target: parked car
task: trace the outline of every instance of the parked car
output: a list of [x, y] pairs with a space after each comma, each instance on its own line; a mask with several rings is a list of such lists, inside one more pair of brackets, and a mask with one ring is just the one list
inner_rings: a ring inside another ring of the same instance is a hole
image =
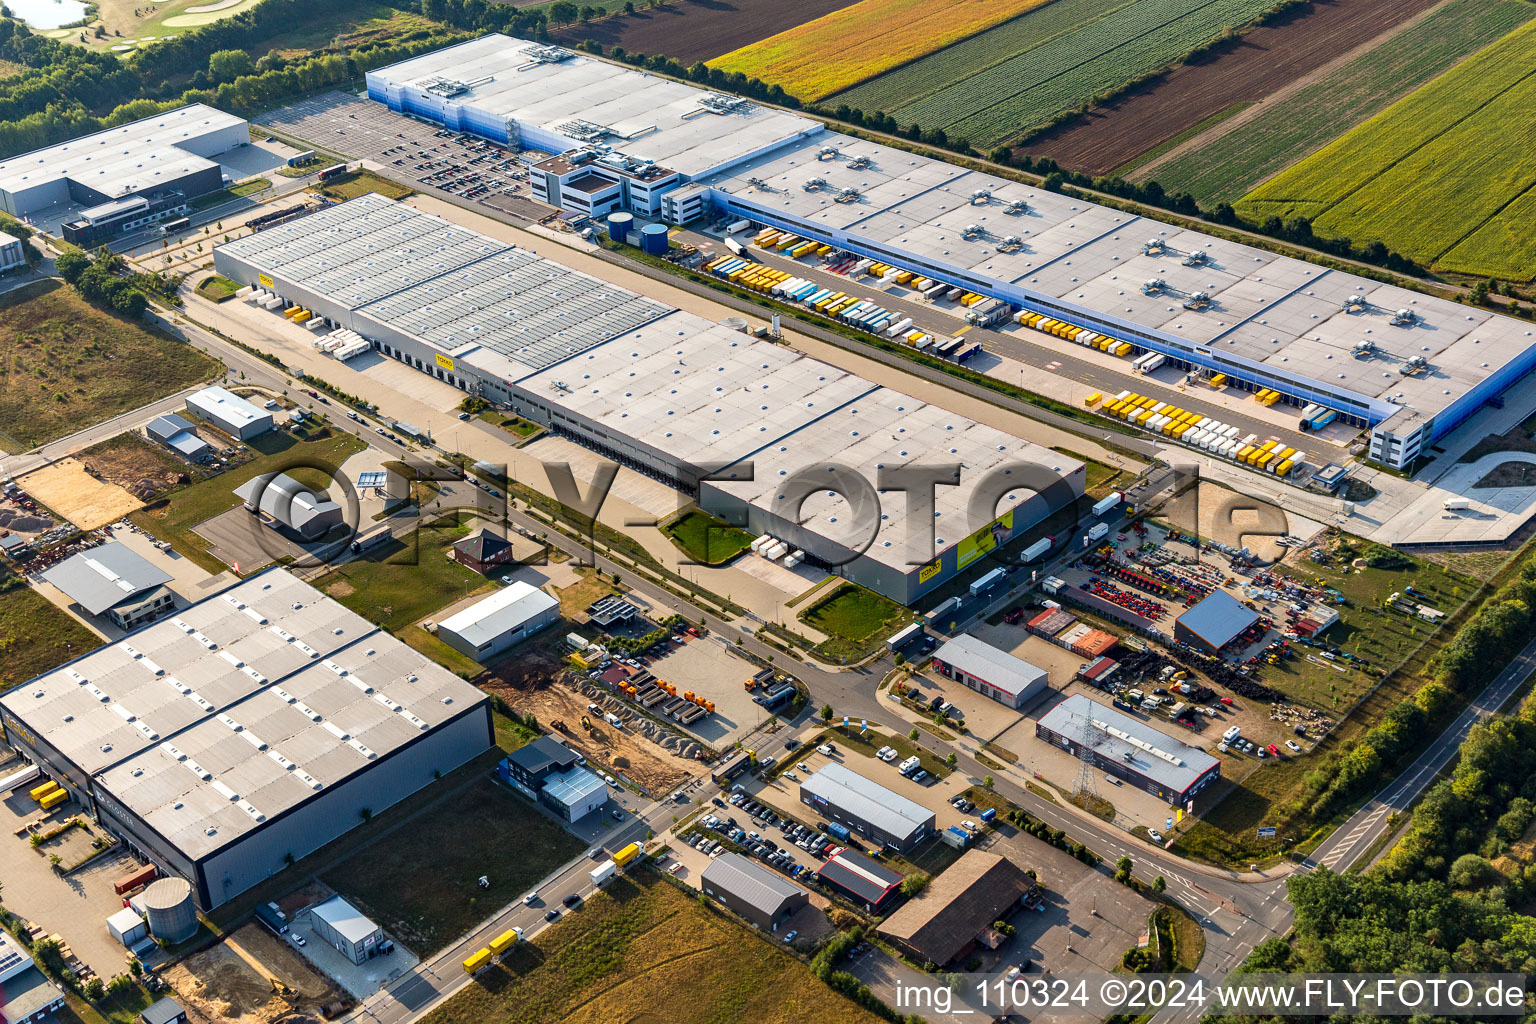
[[1161, 844], [1165, 842], [1165, 838], [1157, 829], [1148, 829], [1147, 833], [1150, 840], [1156, 843]]
[[1301, 753], [1302, 750], [1301, 746], [1292, 740], [1287, 740], [1285, 746], [1295, 753]]

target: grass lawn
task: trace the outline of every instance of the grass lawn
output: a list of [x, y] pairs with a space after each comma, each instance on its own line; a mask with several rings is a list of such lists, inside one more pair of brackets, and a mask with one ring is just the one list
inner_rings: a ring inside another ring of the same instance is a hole
[[413, 190], [383, 178], [369, 171], [362, 171], [341, 175], [331, 179], [313, 190], [326, 196], [341, 200], [346, 200], [370, 193], [376, 193], [390, 199], [401, 199], [414, 194]]
[[[952, 769], [926, 749], [921, 749], [904, 734], [888, 734], [873, 728], [860, 733], [857, 719], [851, 719], [850, 725], [846, 730], [840, 725], [829, 727], [813, 739], [808, 741], [803, 749], [812, 750], [818, 745], [829, 742], [846, 751], [854, 752], [871, 759], [882, 746], [889, 746], [897, 750], [897, 756], [891, 763], [891, 772], [895, 772], [894, 766], [914, 754], [919, 756], [922, 767], [935, 777], [940, 779], [949, 775]], [[788, 758], [786, 764], [797, 759]]]
[[505, 753], [511, 753], [526, 745], [539, 737], [541, 733], [531, 728], [503, 713], [493, 710], [492, 714], [496, 745]]
[[339, 0], [320, 15], [307, 17], [282, 33], [263, 39], [262, 47], [290, 55], [339, 45], [344, 50], [367, 44], [384, 42], [412, 33], [446, 29], [441, 24], [413, 12], [398, 9], [378, 0]]
[[582, 570], [582, 580], [555, 591], [560, 603], [561, 615], [571, 622], [586, 621], [586, 609], [601, 598], [617, 592], [606, 579], [598, 576], [590, 570]]
[[239, 287], [238, 283], [222, 276], [215, 274], [201, 281], [195, 289], [198, 294], [215, 302], [222, 302], [234, 296]]
[[219, 365], [201, 351], [151, 331], [136, 322], [93, 307], [69, 287], [53, 280], [23, 286], [0, 299], [0, 440], [13, 454], [67, 435], [194, 384], [214, 378]]
[[0, 678], [0, 692], [56, 667], [75, 657], [95, 648], [102, 642], [96, 635], [68, 614], [30, 588], [22, 587], [0, 595]]
[[499, 428], [513, 434], [521, 439], [527, 438], [542, 429], [539, 425], [517, 416], [509, 414], [497, 409], [492, 408], [478, 412], [478, 418]]
[[207, 553], [207, 542], [192, 531], [196, 525], [239, 504], [241, 500], [232, 492], [248, 480], [266, 473], [316, 465], [339, 466], [351, 455], [363, 449], [363, 443], [352, 435], [323, 430], [308, 440], [298, 440], [283, 431], [275, 431], [249, 441], [250, 447], [260, 453], [256, 458], [216, 476], [172, 491], [163, 498], [129, 515], [132, 521], [153, 536], [172, 543], [176, 550], [212, 572], [223, 572], [224, 566]]
[[473, 983], [424, 1018], [423, 1024], [585, 1024], [622, 1021], [634, 1024], [711, 1024], [740, 1021], [755, 1024], [875, 1024], [879, 1019], [831, 990], [789, 954], [648, 871], [618, 878], [534, 942], [511, 950], [501, 965], [482, 972]]
[[754, 538], [749, 534], [701, 510], [695, 509], [687, 512], [662, 528], [662, 532], [697, 563], [708, 565], [722, 565], [749, 548]]
[[[584, 844], [504, 786], [484, 777], [473, 781], [384, 840], [387, 850], [363, 850], [325, 873], [322, 878], [356, 904], [360, 909], [422, 957], [435, 953], [500, 908], [515, 900], [548, 872], [581, 852]], [[476, 881], [482, 874], [490, 880], [490, 888], [481, 890]]]
[[1122, 476], [1122, 471], [1116, 468], [1063, 448], [1055, 448], [1051, 450], [1086, 463], [1085, 493], [1088, 498], [1097, 499], [1107, 496], [1113, 489], [1113, 483]]
[[845, 583], [799, 614], [800, 621], [826, 634], [828, 639], [816, 648], [817, 653], [832, 660], [856, 660], [870, 654], [887, 638], [916, 617], [911, 611], [857, 584]]
[[385, 546], [380, 557], [349, 562], [320, 578], [315, 585], [364, 617], [390, 631], [409, 634], [417, 631], [406, 627], [467, 596], [494, 588], [494, 584], [479, 574], [444, 556], [444, 549], [462, 536], [456, 523], [425, 524], [417, 531], [417, 543]]
[[240, 198], [252, 195], [270, 187], [272, 183], [270, 179], [263, 177], [258, 177], [221, 189], [203, 195], [193, 200], [190, 204], [194, 210], [204, 210]]

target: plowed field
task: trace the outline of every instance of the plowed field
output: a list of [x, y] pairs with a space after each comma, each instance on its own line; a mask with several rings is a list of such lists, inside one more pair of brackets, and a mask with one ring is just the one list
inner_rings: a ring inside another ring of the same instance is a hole
[[1030, 142], [1026, 151], [1055, 158], [1061, 165], [1092, 174], [1105, 174], [1235, 104], [1257, 101], [1396, 27], [1440, 0], [1315, 0], [1311, 12], [1279, 24], [1253, 29], [1234, 48], [1197, 63], [1182, 65], [1156, 81], [1106, 107], [1093, 107], [1086, 115]]
[[630, 53], [663, 54], [685, 64], [712, 59], [846, 6], [850, 0], [673, 0], [664, 7], [655, 7], [564, 28], [552, 33], [558, 40], [572, 45], [590, 39], [608, 48], [618, 45]]

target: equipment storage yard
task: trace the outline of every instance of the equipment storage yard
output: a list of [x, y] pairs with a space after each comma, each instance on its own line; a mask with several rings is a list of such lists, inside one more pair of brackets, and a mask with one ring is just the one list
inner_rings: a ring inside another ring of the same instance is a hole
[[206, 1020], [229, 1024], [270, 1024], [299, 1013], [315, 1019], [323, 1016], [322, 1007], [336, 1004], [343, 996], [337, 987], [309, 966], [286, 941], [278, 939], [258, 923], [244, 925], [213, 946], [185, 958], [162, 972], [183, 1005]]
[[[680, 695], [689, 692], [715, 703], [716, 711], [690, 723], [674, 722], [674, 726], [698, 737], [713, 748], [725, 749], [754, 729], [770, 715], [752, 700], [752, 694], [744, 688], [744, 682], [759, 671], [756, 665], [733, 653], [731, 648], [705, 639], [686, 637], [683, 643], [668, 641], [665, 651], [649, 659], [640, 670], [616, 664], [608, 670], [619, 669], [632, 678], [640, 671], [648, 672], [658, 681], [667, 682]], [[653, 715], [658, 714], [665, 700], [646, 709]], [[637, 707], [636, 699], [625, 696], [626, 703]]]

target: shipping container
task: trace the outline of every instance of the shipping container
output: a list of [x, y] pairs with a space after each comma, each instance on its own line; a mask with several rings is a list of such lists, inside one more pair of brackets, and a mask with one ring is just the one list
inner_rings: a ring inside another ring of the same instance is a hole
[[1021, 560], [1026, 563], [1038, 559], [1049, 551], [1053, 543], [1053, 538], [1045, 537], [1029, 545], [1021, 554]]
[[489, 948], [482, 948], [463, 961], [463, 967], [466, 974], [473, 975], [491, 964], [492, 954]]
[[491, 940], [488, 948], [491, 955], [500, 955], [517, 943], [518, 937], [516, 931], [509, 929]]
[[118, 895], [124, 895], [147, 884], [158, 876], [158, 869], [152, 865], [147, 865], [118, 879], [114, 884], [114, 892]]
[[1115, 491], [1096, 502], [1092, 507], [1093, 516], [1102, 516], [1118, 507], [1123, 500], [1123, 493]]
[[51, 779], [33, 788], [29, 792], [29, 796], [37, 803], [55, 791], [59, 790], [61, 787], [57, 781]]
[[616, 852], [613, 856], [613, 861], [617, 866], [621, 867], [625, 866], [635, 859], [641, 852], [640, 846], [636, 843], [630, 843]]
[[70, 799], [70, 794], [68, 790], [60, 788], [44, 796], [39, 802], [40, 807], [44, 810], [49, 810], [66, 802]]

